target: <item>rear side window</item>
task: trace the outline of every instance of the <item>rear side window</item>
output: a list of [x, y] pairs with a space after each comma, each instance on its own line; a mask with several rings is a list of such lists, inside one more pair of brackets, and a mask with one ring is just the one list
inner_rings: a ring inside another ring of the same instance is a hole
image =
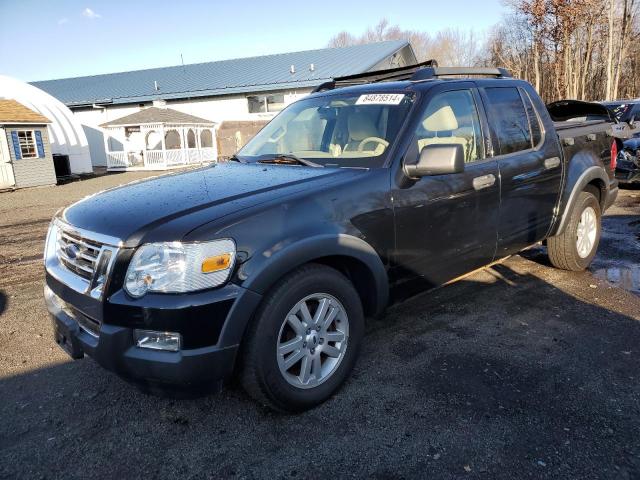
[[489, 121], [494, 127], [496, 133], [498, 144], [498, 150], [497, 155], [503, 155], [529, 149], [531, 148], [532, 143], [528, 117], [519, 92], [517, 88], [488, 88], [485, 90], [489, 103]]
[[529, 96], [525, 91], [521, 90], [522, 96], [524, 100], [531, 131], [532, 143], [532, 147], [534, 148], [539, 145], [542, 139], [542, 129], [539, 118]]

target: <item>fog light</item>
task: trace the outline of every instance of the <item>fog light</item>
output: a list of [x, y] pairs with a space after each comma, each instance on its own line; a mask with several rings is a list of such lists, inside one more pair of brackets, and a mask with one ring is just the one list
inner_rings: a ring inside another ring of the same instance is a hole
[[142, 330], [135, 330], [134, 334], [136, 343], [138, 347], [156, 350], [173, 351], [179, 351], [181, 344], [181, 336], [179, 333]]

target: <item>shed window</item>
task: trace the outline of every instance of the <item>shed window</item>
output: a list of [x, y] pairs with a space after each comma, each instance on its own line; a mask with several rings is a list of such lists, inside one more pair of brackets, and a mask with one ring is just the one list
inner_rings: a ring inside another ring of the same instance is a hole
[[284, 94], [277, 94], [273, 95], [247, 96], [249, 113], [254, 113], [277, 112], [283, 109], [285, 105], [284, 102]]
[[21, 158], [37, 158], [38, 156], [34, 131], [30, 130], [17, 131], [19, 143], [20, 150], [21, 154]]

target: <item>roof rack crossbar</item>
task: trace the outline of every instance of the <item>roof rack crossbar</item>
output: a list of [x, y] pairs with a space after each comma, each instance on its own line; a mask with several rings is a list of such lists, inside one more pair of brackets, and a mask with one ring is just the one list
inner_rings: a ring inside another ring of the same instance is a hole
[[437, 67], [437, 62], [434, 60], [428, 60], [420, 63], [389, 69], [372, 71], [341, 77], [336, 77], [331, 81], [326, 82], [315, 88], [312, 93], [333, 89], [338, 87], [380, 82], [387, 81], [408, 80], [420, 70], [426, 67]]
[[428, 67], [417, 70], [411, 78], [411, 80], [424, 80], [432, 78], [436, 78], [446, 76], [493, 76], [499, 78], [513, 78], [507, 69], [501, 68], [479, 67], [436, 67]]

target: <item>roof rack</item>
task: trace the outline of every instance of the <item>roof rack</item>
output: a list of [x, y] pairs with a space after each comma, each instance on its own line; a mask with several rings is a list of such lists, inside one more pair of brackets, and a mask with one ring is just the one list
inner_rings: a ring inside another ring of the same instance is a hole
[[438, 67], [437, 60], [429, 60], [424, 62], [397, 68], [367, 72], [348, 76], [337, 77], [330, 81], [324, 83], [315, 88], [312, 93], [320, 92], [337, 88], [342, 87], [389, 81], [399, 81], [403, 80], [418, 81], [450, 76], [493, 76], [497, 78], [512, 78], [511, 74], [504, 68], [470, 67]]
[[388, 81], [393, 81], [408, 80], [420, 70], [426, 67], [437, 67], [437, 61], [433, 59], [411, 65], [383, 70], [372, 71], [341, 77], [336, 77], [332, 80], [324, 83], [315, 88], [312, 93], [335, 89], [341, 87]]
[[440, 67], [436, 66], [429, 68], [423, 68], [415, 72], [411, 80], [415, 81], [447, 76], [493, 76], [497, 78], [512, 78], [512, 77], [509, 71], [503, 68], [479, 67]]

